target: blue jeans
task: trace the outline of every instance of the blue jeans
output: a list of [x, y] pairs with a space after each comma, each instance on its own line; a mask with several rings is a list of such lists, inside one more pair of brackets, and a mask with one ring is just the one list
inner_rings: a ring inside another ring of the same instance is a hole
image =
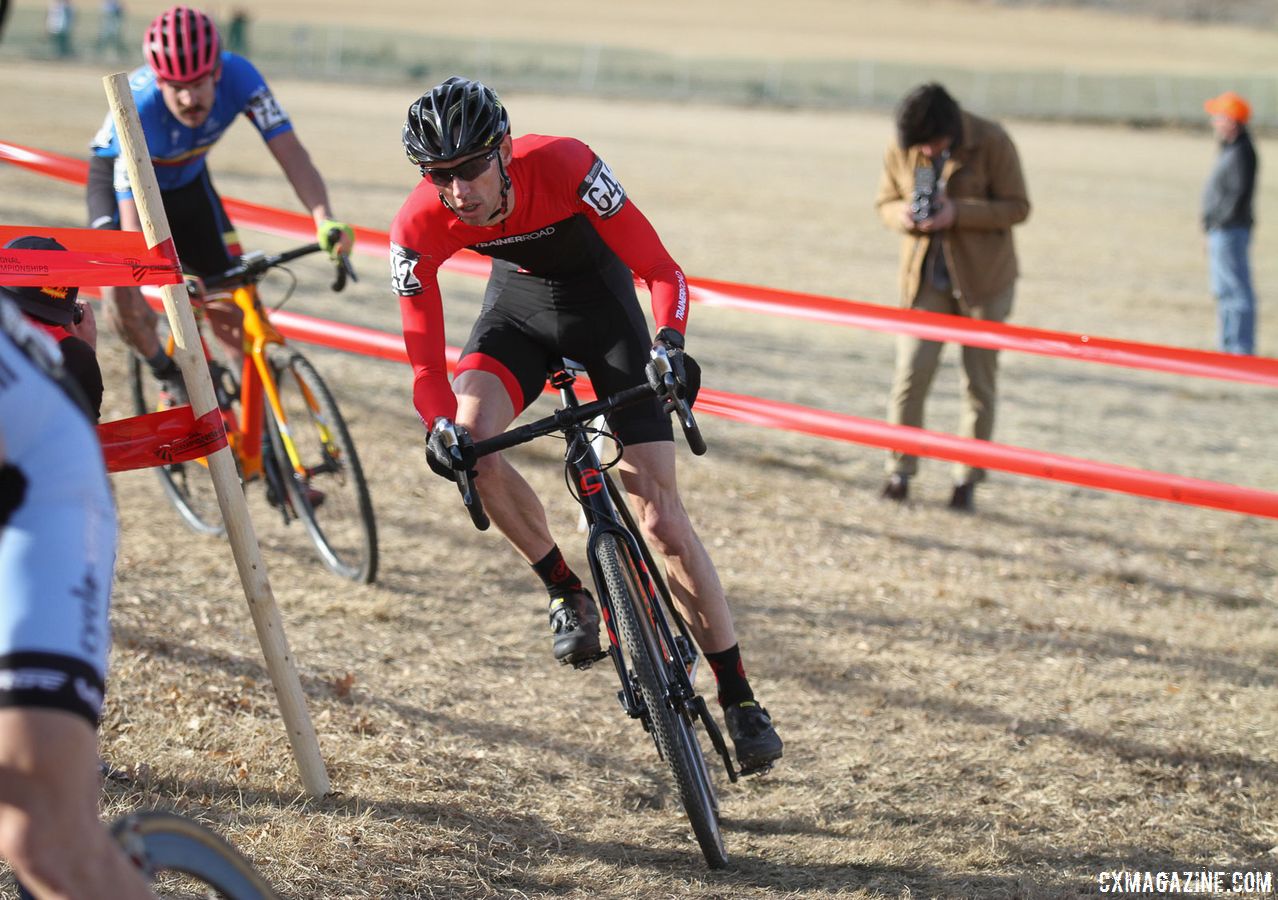
[[1209, 230], [1207, 235], [1210, 287], [1217, 300], [1219, 328], [1218, 345], [1222, 352], [1249, 355], [1255, 354], [1256, 302], [1252, 284], [1248, 254], [1251, 232], [1249, 226]]

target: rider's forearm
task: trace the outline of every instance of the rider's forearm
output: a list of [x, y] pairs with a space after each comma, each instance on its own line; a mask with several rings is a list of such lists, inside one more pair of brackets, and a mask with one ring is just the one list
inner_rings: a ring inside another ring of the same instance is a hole
[[305, 209], [312, 215], [317, 227], [325, 220], [333, 218], [325, 182], [305, 148], [293, 132], [286, 132], [270, 141], [269, 147]]

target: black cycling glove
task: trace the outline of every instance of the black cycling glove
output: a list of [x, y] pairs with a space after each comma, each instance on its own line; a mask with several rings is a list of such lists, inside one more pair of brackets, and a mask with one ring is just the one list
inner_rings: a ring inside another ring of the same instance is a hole
[[26, 494], [28, 482], [24, 474], [15, 466], [8, 463], [0, 464], [0, 529], [5, 526], [16, 509], [21, 506]]
[[[674, 329], [664, 326], [658, 331], [653, 343], [653, 349], [664, 347], [676, 385], [677, 396], [685, 401], [690, 409], [693, 405], [700, 387], [701, 377], [700, 367], [694, 359], [684, 351], [685, 341], [683, 335]], [[652, 360], [646, 365], [645, 372], [648, 381], [663, 403], [663, 410], [667, 413], [673, 411], [673, 400], [667, 396], [667, 391], [656, 361]]]
[[426, 458], [429, 466], [434, 473], [451, 481], [455, 479], [456, 471], [472, 471], [476, 460], [473, 449], [473, 444], [468, 431], [464, 426], [456, 425], [447, 419], [439, 418], [426, 439]]

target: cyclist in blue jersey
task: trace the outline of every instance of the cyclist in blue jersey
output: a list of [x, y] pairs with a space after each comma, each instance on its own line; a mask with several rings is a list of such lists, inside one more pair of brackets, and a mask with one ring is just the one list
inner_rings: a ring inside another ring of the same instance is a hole
[[68, 381], [55, 339], [26, 319], [4, 290], [0, 290], [0, 851], [24, 886], [38, 897], [93, 898], [152, 898], [144, 880], [97, 818], [100, 789], [96, 729], [101, 711], [109, 639], [108, 609], [116, 548], [115, 511], [96, 434]]
[[[261, 74], [246, 58], [222, 49], [216, 25], [206, 14], [190, 7], [175, 6], [157, 16], [146, 32], [143, 48], [147, 64], [131, 73], [130, 84], [180, 261], [187, 272], [198, 276], [225, 271], [240, 253], [239, 241], [212, 182], [206, 162], [207, 153], [242, 112], [253, 123], [316, 225], [318, 240], [332, 256], [349, 254], [354, 242], [353, 229], [333, 218], [325, 182]], [[93, 139], [87, 193], [90, 227], [141, 231], [141, 224], [111, 115]], [[108, 318], [118, 333], [147, 363], [156, 377], [173, 384], [181, 384], [177, 369], [156, 338], [156, 316], [135, 287], [105, 289]], [[238, 348], [238, 331], [233, 321], [221, 320], [214, 314], [216, 329]]]

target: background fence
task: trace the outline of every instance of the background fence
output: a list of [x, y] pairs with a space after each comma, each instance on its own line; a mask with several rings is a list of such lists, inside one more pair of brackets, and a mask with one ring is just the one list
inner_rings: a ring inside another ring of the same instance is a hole
[[[1204, 99], [1231, 88], [1251, 100], [1256, 128], [1278, 128], [1278, 75], [1240, 72], [1234, 76], [1128, 75], [1054, 71], [982, 71], [942, 65], [928, 66], [865, 60], [794, 60], [685, 57], [592, 44], [525, 43], [496, 40], [468, 41], [413, 33], [342, 26], [285, 25], [250, 21], [240, 30], [220, 22], [230, 45], [246, 50], [263, 71], [274, 77], [336, 78], [374, 82], [427, 84], [461, 72], [504, 89], [737, 103], [777, 103], [789, 106], [888, 108], [913, 85], [932, 78], [944, 82], [969, 108], [992, 116], [1202, 126]], [[146, 23], [136, 16], [125, 20], [122, 30], [125, 53], [103, 40], [97, 11], [78, 9], [70, 47], [77, 58], [127, 64], [140, 61], [137, 44]], [[13, 8], [0, 50], [0, 59], [52, 58], [57, 50], [45, 32], [43, 8]]]

